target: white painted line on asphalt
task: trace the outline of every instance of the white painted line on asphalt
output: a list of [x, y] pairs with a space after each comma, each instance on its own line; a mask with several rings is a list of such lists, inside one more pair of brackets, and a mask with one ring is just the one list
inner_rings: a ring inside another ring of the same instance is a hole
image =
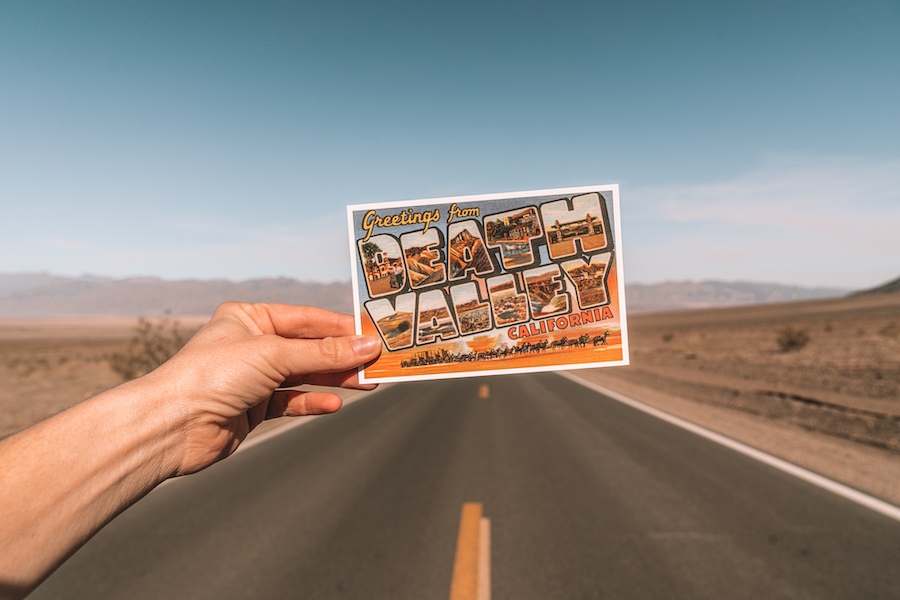
[[780, 470], [897, 521], [900, 521], [900, 508], [889, 503], [864, 493], [737, 441], [643, 403], [634, 399], [566, 372], [558, 372], [557, 374], [590, 389], [705, 438]]
[[477, 600], [491, 600], [491, 569], [490, 571], [491, 550], [490, 519], [482, 517], [480, 521], [479, 536], [478, 559], [478, 567]]

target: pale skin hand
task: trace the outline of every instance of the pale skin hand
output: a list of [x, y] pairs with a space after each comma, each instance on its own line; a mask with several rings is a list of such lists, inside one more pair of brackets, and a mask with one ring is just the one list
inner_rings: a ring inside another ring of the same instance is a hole
[[355, 368], [375, 359], [382, 349], [378, 337], [354, 335], [351, 317], [313, 308], [229, 303], [220, 307], [209, 323], [172, 359], [152, 373], [100, 395], [31, 428], [0, 442], [0, 598], [22, 598], [107, 522], [167, 478], [198, 471], [231, 454], [252, 429], [266, 418], [332, 413], [341, 407], [341, 399], [333, 393], [314, 391], [275, 391], [279, 388], [309, 384], [371, 390], [374, 386], [359, 385]]

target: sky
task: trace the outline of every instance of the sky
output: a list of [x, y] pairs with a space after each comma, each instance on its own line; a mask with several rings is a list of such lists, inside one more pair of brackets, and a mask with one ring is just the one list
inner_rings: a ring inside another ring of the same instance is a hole
[[871, 287], [900, 275], [900, 4], [894, 0], [831, 2], [377, 2], [35, 2], [6, 0], [0, 11], [0, 271], [237, 280], [283, 276], [316, 281], [347, 281], [350, 274], [345, 205], [350, 204], [616, 183], [620, 186], [624, 273], [627, 282], [721, 279], [852, 288]]

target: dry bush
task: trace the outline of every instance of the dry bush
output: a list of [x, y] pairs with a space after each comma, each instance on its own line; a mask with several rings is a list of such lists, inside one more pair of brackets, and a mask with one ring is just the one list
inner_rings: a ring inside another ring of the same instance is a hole
[[166, 316], [158, 321], [154, 322], [143, 317], [139, 318], [135, 335], [132, 339], [126, 351], [112, 354], [108, 359], [112, 369], [126, 381], [139, 377], [153, 370], [162, 364], [182, 348], [187, 341], [189, 337], [179, 329], [179, 321]]
[[809, 343], [810, 337], [806, 330], [792, 327], [785, 327], [779, 331], [777, 342], [782, 352], [788, 352], [802, 349]]
[[900, 326], [895, 322], [891, 322], [878, 331], [881, 336], [897, 339], [896, 338], [900, 337]]

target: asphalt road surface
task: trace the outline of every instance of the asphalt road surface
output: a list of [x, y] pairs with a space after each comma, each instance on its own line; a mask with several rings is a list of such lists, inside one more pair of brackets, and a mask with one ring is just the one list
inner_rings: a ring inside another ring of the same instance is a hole
[[[206, 471], [160, 487], [114, 521], [36, 591], [33, 598], [224, 599], [268, 598], [428, 600], [448, 598], [462, 503], [479, 502], [491, 524], [491, 571], [493, 599], [806, 598], [900, 598], [900, 523], [552, 374], [548, 373], [396, 385], [255, 446]], [[490, 385], [490, 398], [478, 398], [481, 384]]]

